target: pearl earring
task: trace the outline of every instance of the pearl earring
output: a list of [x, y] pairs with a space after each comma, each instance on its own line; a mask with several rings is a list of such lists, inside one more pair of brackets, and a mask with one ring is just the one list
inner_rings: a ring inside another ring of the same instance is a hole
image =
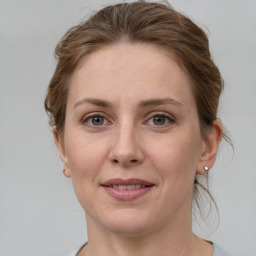
[[207, 173], [209, 171], [209, 167], [205, 166], [204, 169]]

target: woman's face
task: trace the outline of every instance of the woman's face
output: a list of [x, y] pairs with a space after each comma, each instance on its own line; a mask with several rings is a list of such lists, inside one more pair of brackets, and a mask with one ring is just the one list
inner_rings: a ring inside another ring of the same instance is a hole
[[103, 48], [87, 56], [73, 74], [67, 101], [64, 141], [63, 145], [57, 140], [61, 156], [65, 166], [65, 174], [71, 177], [77, 197], [86, 212], [88, 225], [96, 225], [103, 230], [122, 233], [138, 233], [149, 232], [154, 229], [166, 227], [181, 222], [184, 226], [184, 220], [190, 219], [193, 187], [194, 178], [197, 170], [203, 169], [205, 157], [206, 143], [201, 137], [195, 100], [192, 93], [190, 81], [185, 73], [177, 64], [173, 57], [164, 50], [151, 45], [141, 44], [130, 45], [125, 43]]

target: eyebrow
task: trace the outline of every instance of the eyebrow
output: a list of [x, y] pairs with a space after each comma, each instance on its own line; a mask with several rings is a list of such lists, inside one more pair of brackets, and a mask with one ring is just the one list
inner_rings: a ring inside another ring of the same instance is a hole
[[183, 106], [183, 104], [171, 98], [154, 98], [146, 100], [140, 102], [139, 104], [139, 108], [141, 108], [151, 106], [166, 105], [170, 105]]
[[110, 107], [111, 105], [110, 103], [104, 100], [95, 98], [84, 98], [80, 100], [76, 103], [75, 103], [73, 108], [74, 108], [80, 105], [87, 103], [92, 104], [97, 106], [106, 107]]
[[[144, 100], [139, 103], [138, 108], [143, 108], [151, 106], [168, 105], [184, 106], [183, 105], [183, 104], [171, 98], [154, 98], [150, 99]], [[102, 107], [110, 107], [113, 105], [107, 101], [101, 99], [93, 98], [84, 98], [75, 103], [73, 108], [75, 108], [80, 105], [88, 103], [94, 105]]]

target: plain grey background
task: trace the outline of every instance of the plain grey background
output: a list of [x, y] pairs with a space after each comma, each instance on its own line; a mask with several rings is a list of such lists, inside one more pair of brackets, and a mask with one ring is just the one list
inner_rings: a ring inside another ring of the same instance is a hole
[[[67, 29], [81, 21], [81, 19], [113, 1], [73, 0], [0, 0], [0, 151], [0, 256], [58, 256], [79, 246], [86, 240], [86, 225], [83, 211], [75, 198], [71, 181], [63, 176], [61, 163], [58, 156], [43, 107], [45, 92], [56, 63], [53, 56], [54, 47]], [[223, 144], [219, 153], [219, 158], [215, 166], [211, 171], [211, 189], [217, 202], [220, 213], [220, 224], [215, 233], [205, 227], [196, 230], [206, 238], [214, 241], [225, 248], [235, 256], [256, 256], [256, 240], [256, 170], [255, 166], [256, 124], [256, 13], [256, 1], [220, 0], [170, 0], [169, 2], [178, 10], [189, 16], [208, 32], [213, 57], [222, 72], [225, 83], [225, 91], [221, 99], [220, 117], [230, 133], [235, 147], [234, 155], [229, 146]]]

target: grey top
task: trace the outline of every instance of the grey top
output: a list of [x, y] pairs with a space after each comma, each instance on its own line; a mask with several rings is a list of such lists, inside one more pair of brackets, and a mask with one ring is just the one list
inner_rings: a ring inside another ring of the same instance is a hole
[[[214, 251], [213, 256], [230, 256], [232, 255], [226, 252], [220, 247], [214, 243], [213, 242]], [[76, 255], [80, 249], [79, 247], [78, 249], [74, 250], [71, 252], [67, 254], [63, 255], [64, 256], [76, 256]]]
[[214, 252], [213, 256], [230, 256], [232, 255], [226, 252], [220, 247], [214, 243], [213, 242]]

